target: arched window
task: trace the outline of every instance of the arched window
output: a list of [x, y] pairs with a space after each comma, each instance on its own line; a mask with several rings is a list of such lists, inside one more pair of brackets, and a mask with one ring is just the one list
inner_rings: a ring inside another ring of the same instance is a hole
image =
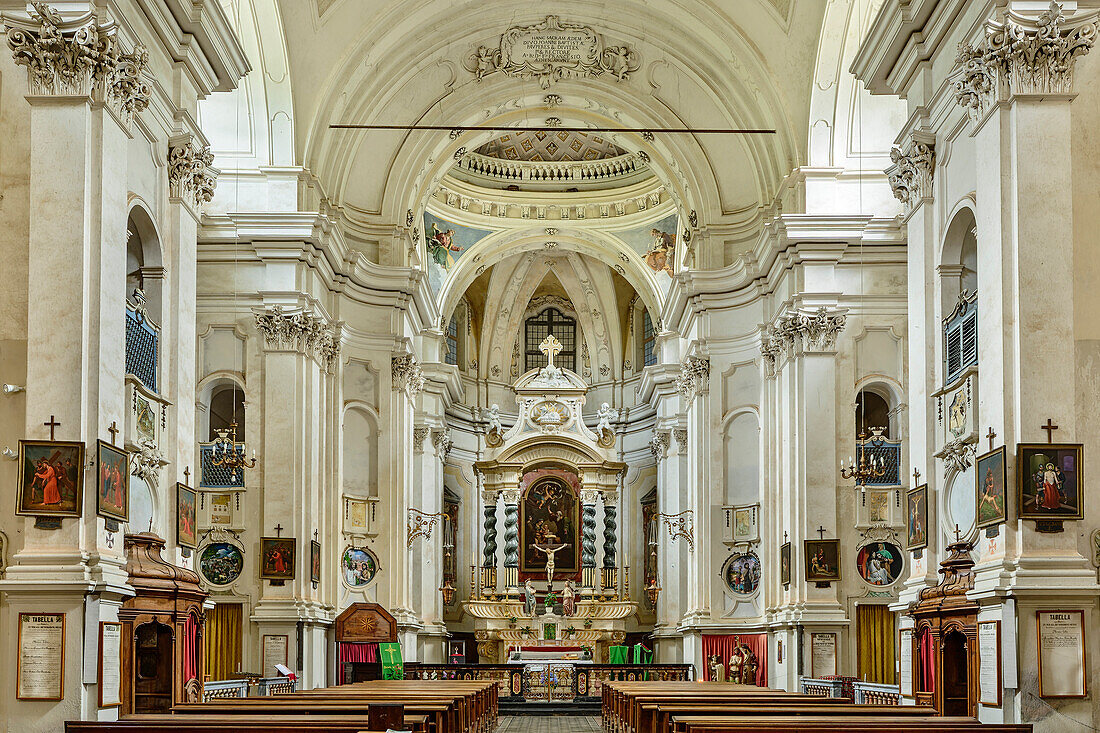
[[214, 441], [217, 437], [217, 430], [230, 430], [233, 424], [236, 423], [235, 436], [236, 441], [243, 441], [245, 433], [244, 391], [233, 383], [228, 383], [219, 386], [213, 391], [209, 405], [209, 441]]
[[456, 316], [452, 315], [448, 323], [446, 335], [446, 344], [445, 363], [453, 365], [458, 365], [458, 335], [459, 331], [458, 320]]
[[861, 435], [872, 436], [872, 428], [879, 428], [883, 429], [882, 437], [890, 438], [890, 408], [886, 399], [874, 392], [862, 389], [857, 395], [856, 404], [856, 438]]
[[943, 377], [945, 386], [954, 383], [969, 367], [978, 363], [977, 328], [977, 296], [978, 280], [976, 224], [972, 209], [964, 208], [956, 213], [947, 230], [940, 269], [941, 275], [943, 325]]
[[555, 358], [555, 364], [576, 371], [576, 320], [566, 316], [556, 308], [547, 308], [538, 314], [527, 319], [525, 323], [525, 370], [544, 367], [547, 363], [547, 357], [538, 348], [550, 333], [562, 344], [562, 350]]

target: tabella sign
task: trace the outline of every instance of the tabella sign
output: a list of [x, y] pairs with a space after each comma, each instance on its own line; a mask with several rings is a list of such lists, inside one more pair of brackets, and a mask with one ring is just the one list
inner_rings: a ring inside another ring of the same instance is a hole
[[544, 89], [552, 82], [571, 76], [592, 77], [609, 74], [622, 81], [639, 68], [637, 53], [627, 46], [605, 46], [602, 38], [591, 27], [561, 22], [557, 16], [548, 16], [545, 21], [531, 26], [512, 26], [502, 34], [498, 48], [480, 46], [468, 60], [466, 66], [479, 80], [496, 71], [518, 78], [536, 78]]

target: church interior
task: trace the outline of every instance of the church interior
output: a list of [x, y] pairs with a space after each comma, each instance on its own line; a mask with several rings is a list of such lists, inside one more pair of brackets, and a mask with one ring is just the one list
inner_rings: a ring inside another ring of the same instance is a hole
[[0, 484], [0, 730], [24, 733], [317, 733], [321, 731], [704, 733], [739, 730], [1088, 731], [1100, 726], [1100, 501], [1086, 494], [1100, 448], [1100, 61], [1090, 54], [1100, 30], [1100, 0], [552, 0], [538, 5], [514, 0], [0, 0]]

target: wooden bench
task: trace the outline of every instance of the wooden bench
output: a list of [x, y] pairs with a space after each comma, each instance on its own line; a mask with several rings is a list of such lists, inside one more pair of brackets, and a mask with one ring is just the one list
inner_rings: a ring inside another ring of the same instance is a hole
[[227, 717], [223, 715], [192, 715], [185, 719], [169, 714], [129, 715], [117, 721], [66, 721], [65, 733], [339, 733], [369, 733], [375, 731], [385, 732], [386, 728], [370, 727], [368, 718], [364, 716], [301, 715], [256, 715]]
[[767, 704], [732, 702], [687, 702], [641, 703], [642, 715], [638, 733], [673, 733], [672, 719], [687, 716], [710, 716], [715, 717], [772, 715], [777, 714], [802, 717], [811, 716], [816, 717], [833, 715], [863, 718], [867, 716], [893, 716], [903, 718], [927, 717], [935, 714], [934, 709], [928, 707], [880, 705], [855, 705], [839, 702], [835, 699], [821, 698], [830, 701], [824, 704], [803, 702], [783, 703], [772, 706]]
[[762, 715], [714, 716], [673, 716], [673, 732], [678, 733], [728, 733], [738, 731], [761, 731], [789, 733], [850, 733], [854, 732], [925, 733], [951, 733], [973, 731], [1009, 731], [1017, 733], [1031, 733], [1033, 727], [1029, 724], [982, 724], [973, 718], [887, 715], [881, 716], [834, 715], [820, 718], [802, 716], [774, 715]]

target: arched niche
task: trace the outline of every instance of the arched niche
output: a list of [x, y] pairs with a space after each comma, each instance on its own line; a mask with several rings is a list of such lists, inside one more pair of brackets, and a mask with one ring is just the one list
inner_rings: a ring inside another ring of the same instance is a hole
[[127, 220], [126, 263], [126, 281], [124, 298], [133, 302], [135, 288], [144, 294], [146, 315], [157, 326], [162, 325], [162, 315], [163, 285], [165, 274], [161, 241], [150, 210], [141, 198], [133, 196]]
[[221, 372], [210, 376], [200, 382], [198, 390], [197, 430], [199, 442], [211, 442], [217, 437], [217, 430], [231, 429], [236, 422], [235, 439], [240, 442], [245, 441], [246, 429], [247, 396], [243, 381], [238, 375], [226, 372]]
[[345, 408], [342, 425], [342, 491], [344, 495], [363, 498], [378, 496], [378, 462], [377, 458], [378, 444], [378, 427], [377, 416], [370, 407], [360, 403], [349, 403]]
[[975, 216], [971, 201], [967, 198], [955, 208], [950, 217], [944, 238], [938, 270], [940, 279], [942, 316], [947, 317], [953, 310], [964, 292], [971, 295], [977, 292], [978, 284], [977, 233]]
[[760, 497], [760, 427], [758, 415], [753, 409], [744, 408], [732, 411], [725, 421], [723, 433], [724, 478], [725, 482], [724, 503], [729, 504], [743, 504], [757, 502]]

